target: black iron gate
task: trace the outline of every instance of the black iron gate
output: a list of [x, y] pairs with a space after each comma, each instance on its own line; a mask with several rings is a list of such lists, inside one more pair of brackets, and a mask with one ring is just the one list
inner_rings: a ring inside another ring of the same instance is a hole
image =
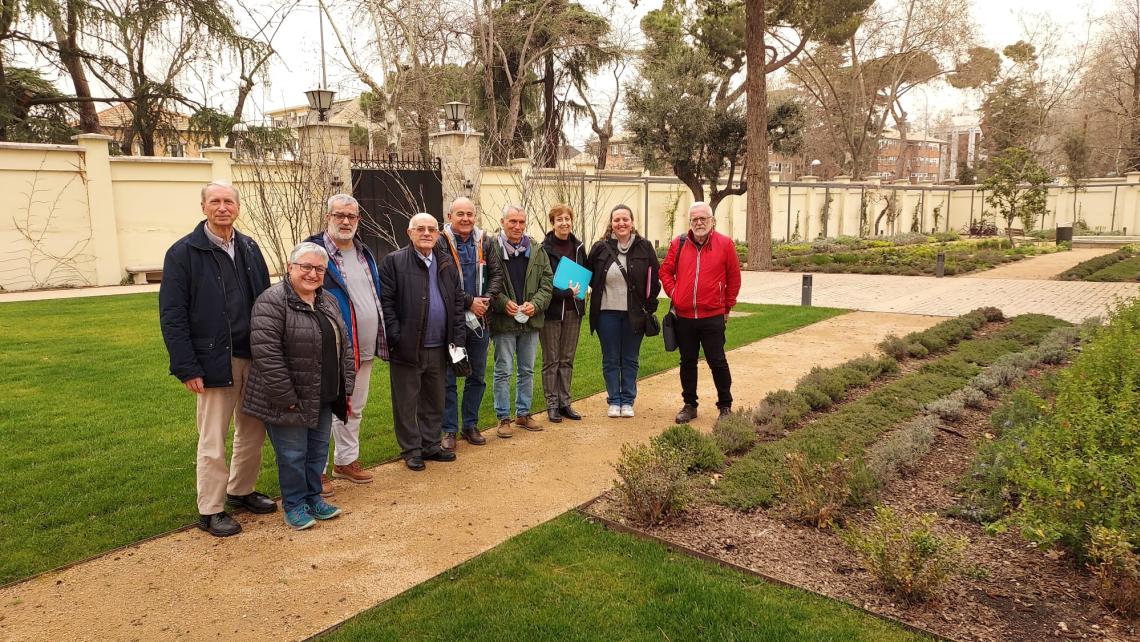
[[439, 158], [427, 160], [413, 159], [401, 159], [393, 154], [384, 159], [354, 158], [352, 162], [352, 194], [360, 203], [361, 212], [360, 238], [379, 258], [396, 249], [408, 244], [407, 221], [418, 212], [430, 213], [443, 223], [443, 204], [441, 162]]

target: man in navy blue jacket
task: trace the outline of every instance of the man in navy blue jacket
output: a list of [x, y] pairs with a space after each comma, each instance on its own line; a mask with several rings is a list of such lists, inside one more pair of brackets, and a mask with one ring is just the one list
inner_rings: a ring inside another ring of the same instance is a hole
[[[224, 509], [226, 503], [242, 506], [255, 513], [274, 513], [277, 504], [254, 489], [261, 462], [261, 454], [266, 432], [262, 422], [239, 411], [251, 360], [250, 337], [251, 310], [255, 299], [269, 286], [268, 270], [258, 244], [232, 227], [240, 214], [240, 195], [232, 185], [213, 181], [201, 190], [201, 208], [206, 218], [189, 234], [175, 243], [166, 253], [159, 296], [161, 330], [170, 358], [170, 370], [197, 398], [197, 500], [200, 528], [216, 536], [236, 535], [242, 528]], [[231, 418], [234, 422], [233, 454], [228, 471], [225, 460], [226, 440]]]
[[356, 237], [360, 221], [359, 202], [348, 194], [336, 194], [328, 200], [326, 231], [314, 235], [307, 240], [324, 246], [330, 256], [323, 288], [336, 298], [354, 351], [357, 367], [356, 379], [347, 420], [343, 422], [334, 416], [332, 428], [334, 447], [332, 476], [356, 483], [370, 483], [373, 479], [372, 473], [364, 470], [359, 460], [359, 433], [362, 414], [368, 399], [373, 362], [376, 357], [387, 360], [388, 354], [384, 331], [384, 319], [379, 300], [381, 288], [377, 263], [371, 251]]

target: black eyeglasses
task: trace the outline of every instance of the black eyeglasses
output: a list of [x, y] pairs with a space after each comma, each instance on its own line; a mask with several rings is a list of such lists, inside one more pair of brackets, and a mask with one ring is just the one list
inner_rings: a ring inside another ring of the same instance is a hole
[[322, 276], [326, 273], [327, 269], [325, 266], [316, 265], [300, 263], [292, 263], [296, 266], [304, 273], [314, 272], [318, 276]]

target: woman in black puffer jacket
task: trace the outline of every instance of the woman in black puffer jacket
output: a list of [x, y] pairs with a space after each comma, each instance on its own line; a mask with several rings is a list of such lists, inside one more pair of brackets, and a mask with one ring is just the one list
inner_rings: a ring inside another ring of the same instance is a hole
[[287, 277], [268, 289], [257, 298], [252, 311], [251, 336], [252, 365], [242, 408], [243, 412], [263, 420], [276, 454], [286, 524], [298, 530], [312, 526], [316, 519], [330, 519], [340, 514], [340, 509], [325, 502], [321, 496], [321, 475], [326, 466], [333, 413], [344, 421], [355, 380], [355, 358], [336, 301], [322, 287], [329, 257], [325, 249], [317, 244], [306, 242], [298, 245], [290, 254]]

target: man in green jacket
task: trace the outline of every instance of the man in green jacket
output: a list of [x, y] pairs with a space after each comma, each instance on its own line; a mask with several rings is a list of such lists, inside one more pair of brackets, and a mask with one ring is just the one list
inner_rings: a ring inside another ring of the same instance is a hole
[[515, 401], [516, 424], [529, 431], [539, 431], [543, 428], [530, 416], [533, 387], [533, 375], [540, 331], [544, 323], [544, 314], [552, 295], [552, 272], [547, 254], [526, 234], [527, 216], [521, 207], [509, 205], [502, 210], [501, 229], [497, 239], [498, 249], [502, 254], [504, 281], [502, 290], [492, 299], [490, 323], [495, 350], [493, 385], [494, 406], [498, 419], [497, 436], [509, 439], [513, 434], [510, 403], [510, 373], [517, 359], [517, 377]]

